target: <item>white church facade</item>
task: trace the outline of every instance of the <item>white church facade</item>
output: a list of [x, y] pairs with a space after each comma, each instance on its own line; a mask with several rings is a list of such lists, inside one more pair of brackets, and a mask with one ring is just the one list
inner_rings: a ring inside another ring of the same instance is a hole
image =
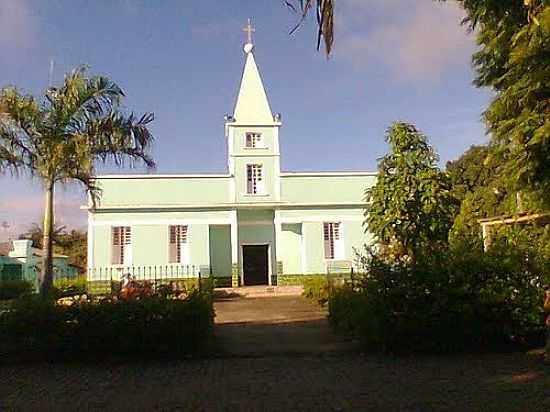
[[298, 283], [306, 275], [325, 273], [333, 266], [351, 265], [355, 249], [370, 239], [362, 224], [364, 217], [364, 190], [375, 183], [376, 175], [371, 172], [283, 172], [280, 168], [280, 146], [281, 116], [272, 113], [265, 89], [255, 61], [253, 46], [250, 42], [245, 45], [245, 63], [233, 115], [226, 116], [224, 129], [227, 146], [228, 171], [222, 174], [142, 175], [105, 175], [96, 177], [96, 183], [102, 188], [100, 200], [95, 207], [88, 206], [88, 258], [89, 280], [104, 278], [105, 274], [115, 278], [125, 271], [131, 271], [137, 277], [174, 278], [204, 275], [215, 276], [219, 285], [268, 285]]

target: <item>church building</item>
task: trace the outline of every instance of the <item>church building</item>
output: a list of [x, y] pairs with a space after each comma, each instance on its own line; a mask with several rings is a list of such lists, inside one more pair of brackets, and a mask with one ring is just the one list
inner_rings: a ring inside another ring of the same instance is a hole
[[295, 284], [308, 275], [325, 273], [333, 267], [351, 267], [355, 250], [369, 240], [362, 224], [365, 205], [364, 190], [375, 183], [376, 174], [372, 172], [302, 172], [280, 171], [280, 140], [282, 124], [282, 116], [273, 113], [254, 57], [254, 46], [250, 39], [244, 46], [244, 67], [233, 114], [225, 116], [225, 137], [227, 152], [227, 172], [222, 174], [182, 174], [104, 175], [95, 177], [102, 190], [98, 204], [88, 207], [88, 280], [100, 279], [106, 272], [113, 278], [129, 270], [138, 278], [165, 278], [194, 277], [207, 274], [216, 278], [217, 284], [225, 286]]

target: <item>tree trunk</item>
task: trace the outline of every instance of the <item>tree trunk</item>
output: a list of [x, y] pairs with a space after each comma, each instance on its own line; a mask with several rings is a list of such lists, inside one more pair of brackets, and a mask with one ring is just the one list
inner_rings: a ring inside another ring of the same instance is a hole
[[53, 209], [54, 187], [54, 182], [50, 179], [46, 185], [45, 208], [44, 212], [43, 233], [43, 239], [42, 264], [40, 280], [40, 292], [43, 297], [49, 294], [53, 287], [53, 225], [54, 216]]

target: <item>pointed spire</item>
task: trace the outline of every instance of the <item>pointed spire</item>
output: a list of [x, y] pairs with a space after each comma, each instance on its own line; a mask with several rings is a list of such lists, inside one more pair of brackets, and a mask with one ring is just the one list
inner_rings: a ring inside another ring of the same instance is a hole
[[270, 124], [274, 122], [272, 114], [260, 74], [253, 55], [253, 45], [251, 42], [251, 33], [255, 30], [251, 27], [249, 19], [248, 26], [244, 29], [248, 35], [247, 43], [243, 46], [246, 57], [244, 68], [239, 91], [234, 111], [234, 118], [238, 123], [257, 124], [257, 125]]

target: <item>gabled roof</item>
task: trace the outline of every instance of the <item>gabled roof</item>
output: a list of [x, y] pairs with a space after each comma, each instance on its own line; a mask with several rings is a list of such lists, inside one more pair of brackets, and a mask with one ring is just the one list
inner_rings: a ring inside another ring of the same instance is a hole
[[246, 59], [238, 95], [234, 111], [234, 117], [236, 122], [243, 124], [259, 125], [268, 124], [273, 124], [274, 120], [262, 80], [252, 51], [254, 49], [250, 43], [245, 46]]

